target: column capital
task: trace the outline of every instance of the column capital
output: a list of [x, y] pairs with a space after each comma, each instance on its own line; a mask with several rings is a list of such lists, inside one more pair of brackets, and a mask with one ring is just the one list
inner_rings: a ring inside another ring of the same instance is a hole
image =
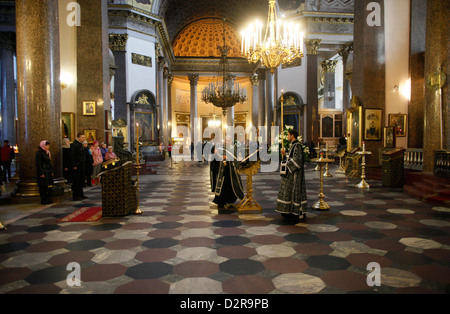
[[109, 43], [110, 49], [114, 52], [119, 51], [123, 52], [126, 51], [126, 45], [128, 38], [128, 34], [115, 34], [111, 33], [110, 35], [109, 33]]
[[250, 79], [252, 86], [258, 86], [259, 84], [259, 78], [258, 74], [253, 74], [250, 78]]
[[167, 77], [167, 83], [169, 86], [172, 85], [174, 77], [173, 75], [169, 74]]
[[265, 80], [266, 78], [266, 69], [259, 69], [255, 72], [257, 72], [258, 80]]
[[334, 73], [336, 69], [337, 61], [338, 60], [326, 60], [322, 61], [321, 65], [324, 73]]
[[317, 55], [318, 53], [318, 49], [320, 45], [321, 41], [321, 39], [305, 39], [305, 45], [307, 49], [307, 55]]
[[342, 58], [346, 58], [349, 54], [353, 52], [353, 43], [349, 43], [351, 44], [346, 45], [338, 51], [338, 53]]
[[188, 75], [188, 78], [190, 82], [190, 85], [193, 86], [198, 84], [199, 76], [200, 75]]

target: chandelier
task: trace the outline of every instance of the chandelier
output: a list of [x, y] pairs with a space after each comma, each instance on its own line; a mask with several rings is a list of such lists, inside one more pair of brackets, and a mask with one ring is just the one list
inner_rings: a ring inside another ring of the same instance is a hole
[[303, 58], [303, 32], [300, 31], [300, 25], [289, 22], [284, 22], [277, 19], [276, 0], [269, 0], [269, 8], [268, 19], [264, 39], [262, 36], [262, 24], [257, 21], [251, 24], [245, 31], [241, 32], [242, 38], [242, 43], [241, 52], [250, 63], [256, 63], [260, 60], [266, 68], [270, 69], [272, 75], [281, 64], [288, 64], [299, 58]]
[[222, 81], [217, 81], [213, 83], [209, 83], [202, 93], [202, 99], [206, 104], [211, 103], [215, 106], [221, 108], [225, 117], [226, 115], [227, 109], [233, 107], [237, 102], [244, 103], [247, 99], [247, 94], [245, 89], [238, 83], [233, 83], [231, 79], [231, 75], [227, 73], [228, 63], [227, 55], [231, 48], [225, 44], [225, 20], [224, 18], [223, 33], [223, 39], [224, 43], [222, 47], [218, 47], [218, 49], [221, 53], [221, 58], [220, 63], [221, 67], [221, 75]]

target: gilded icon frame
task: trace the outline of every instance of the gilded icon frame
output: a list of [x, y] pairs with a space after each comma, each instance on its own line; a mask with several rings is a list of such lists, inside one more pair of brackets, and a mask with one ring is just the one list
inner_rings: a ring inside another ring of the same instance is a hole
[[406, 135], [407, 121], [407, 116], [408, 115], [399, 113], [400, 114], [389, 114], [389, 126], [395, 126], [396, 128], [396, 136], [399, 137], [405, 137]]
[[95, 116], [96, 114], [96, 101], [83, 101], [83, 115], [86, 116]]

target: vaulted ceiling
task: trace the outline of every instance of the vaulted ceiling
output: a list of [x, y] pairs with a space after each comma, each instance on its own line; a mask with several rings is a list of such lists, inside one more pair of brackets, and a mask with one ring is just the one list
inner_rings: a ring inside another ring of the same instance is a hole
[[164, 18], [171, 42], [173, 42], [179, 32], [188, 25], [199, 20], [206, 19], [226, 19], [228, 23], [232, 25], [238, 33], [247, 26], [247, 24], [257, 18], [262, 21], [267, 20], [268, 8], [268, 0], [162, 0], [160, 8], [159, 15]]

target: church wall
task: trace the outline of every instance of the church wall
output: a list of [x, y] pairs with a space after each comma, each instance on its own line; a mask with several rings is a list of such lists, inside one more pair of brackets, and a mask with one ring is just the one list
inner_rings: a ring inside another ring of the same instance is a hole
[[[155, 44], [149, 40], [145, 41], [141, 39], [133, 37], [133, 35], [129, 34], [130, 36], [127, 42], [127, 53], [126, 57], [127, 67], [127, 101], [131, 101], [131, 98], [134, 93], [139, 90], [146, 89], [152, 92], [157, 97], [156, 84], [156, 73], [158, 66], [157, 60], [155, 58]], [[151, 67], [135, 64], [132, 61], [132, 55], [133, 53], [150, 57], [152, 61]]]
[[281, 66], [278, 70], [278, 95], [281, 95], [281, 91], [282, 89], [285, 93], [290, 91], [296, 93], [301, 96], [304, 102], [306, 103], [307, 95], [307, 86], [306, 63], [306, 55], [302, 61], [302, 65], [297, 67], [289, 68], [282, 69]]
[[[411, 95], [411, 83], [409, 75], [409, 50], [410, 44], [409, 40], [410, 26], [410, 0], [398, 0], [394, 1], [385, 1], [385, 27], [389, 30], [395, 30], [385, 32], [385, 46], [386, 68], [386, 91], [385, 126], [389, 126], [389, 114], [408, 114], [408, 106]], [[407, 134], [405, 137], [397, 137], [396, 142], [397, 147], [408, 148]]]
[[66, 9], [71, 0], [58, 0], [59, 10], [59, 20], [60, 42], [61, 75], [61, 82], [67, 86], [61, 90], [61, 112], [76, 113], [77, 109], [77, 26], [68, 26], [66, 19], [69, 12]]

